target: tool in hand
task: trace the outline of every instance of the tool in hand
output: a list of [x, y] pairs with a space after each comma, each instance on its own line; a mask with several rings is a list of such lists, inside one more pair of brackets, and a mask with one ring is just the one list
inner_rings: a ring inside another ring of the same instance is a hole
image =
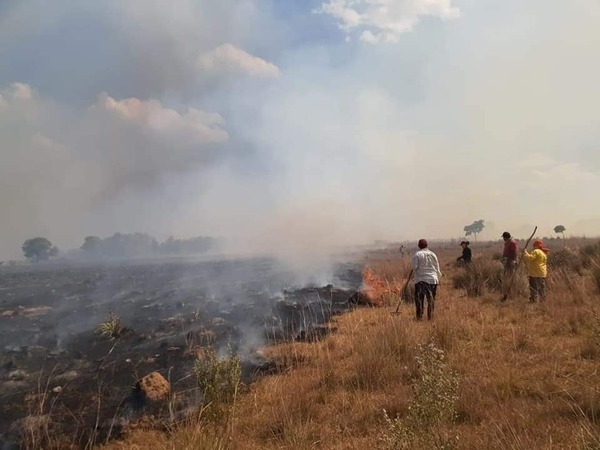
[[409, 273], [406, 281], [399, 295], [399, 301], [396, 310], [391, 314], [399, 314], [400, 307], [402, 302], [404, 293], [406, 290], [412, 278], [413, 273], [413, 269], [411, 269]]

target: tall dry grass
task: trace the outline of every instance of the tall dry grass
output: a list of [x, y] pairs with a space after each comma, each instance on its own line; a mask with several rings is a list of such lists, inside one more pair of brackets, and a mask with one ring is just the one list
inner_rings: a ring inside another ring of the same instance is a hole
[[469, 265], [460, 265], [461, 270], [455, 271], [452, 280], [454, 289], [464, 289], [468, 297], [478, 297], [486, 293], [495, 292], [502, 292], [504, 279], [503, 274], [503, 269], [500, 263], [497, 261], [481, 258], [477, 258]]

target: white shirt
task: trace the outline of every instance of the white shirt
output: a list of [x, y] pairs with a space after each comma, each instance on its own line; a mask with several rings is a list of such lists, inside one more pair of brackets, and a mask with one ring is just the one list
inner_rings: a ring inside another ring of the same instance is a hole
[[442, 275], [437, 257], [433, 252], [426, 248], [416, 252], [412, 260], [412, 265], [414, 272], [414, 283], [423, 282], [431, 284], [439, 284], [439, 279]]

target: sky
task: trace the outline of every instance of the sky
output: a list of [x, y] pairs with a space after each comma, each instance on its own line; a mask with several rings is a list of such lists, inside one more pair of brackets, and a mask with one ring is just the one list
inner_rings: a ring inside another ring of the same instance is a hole
[[23, 240], [44, 235], [62, 249], [78, 248], [86, 235], [109, 236], [116, 232], [146, 232], [159, 238], [207, 235], [225, 238], [234, 252], [268, 252], [287, 255], [319, 255], [329, 248], [385, 240], [442, 239], [460, 237], [464, 226], [482, 218], [489, 224], [481, 238], [497, 239], [504, 229], [524, 238], [535, 224], [543, 236], [551, 236], [555, 225], [564, 224], [568, 235], [600, 235], [600, 203], [595, 198], [600, 189], [600, 57], [600, 3], [596, 0], [562, 2], [506, 0], [341, 0], [105, 0], [0, 0], [0, 259], [20, 258]]

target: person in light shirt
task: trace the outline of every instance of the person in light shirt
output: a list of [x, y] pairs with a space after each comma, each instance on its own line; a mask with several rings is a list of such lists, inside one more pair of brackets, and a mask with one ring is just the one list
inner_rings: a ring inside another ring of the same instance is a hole
[[427, 297], [427, 316], [428, 320], [432, 320], [434, 316], [434, 309], [437, 289], [442, 273], [440, 269], [438, 259], [435, 253], [428, 249], [428, 242], [424, 239], [419, 239], [418, 244], [419, 249], [414, 255], [412, 261], [412, 267], [414, 272], [415, 294], [416, 316], [416, 320], [422, 320], [424, 309], [424, 301]]

